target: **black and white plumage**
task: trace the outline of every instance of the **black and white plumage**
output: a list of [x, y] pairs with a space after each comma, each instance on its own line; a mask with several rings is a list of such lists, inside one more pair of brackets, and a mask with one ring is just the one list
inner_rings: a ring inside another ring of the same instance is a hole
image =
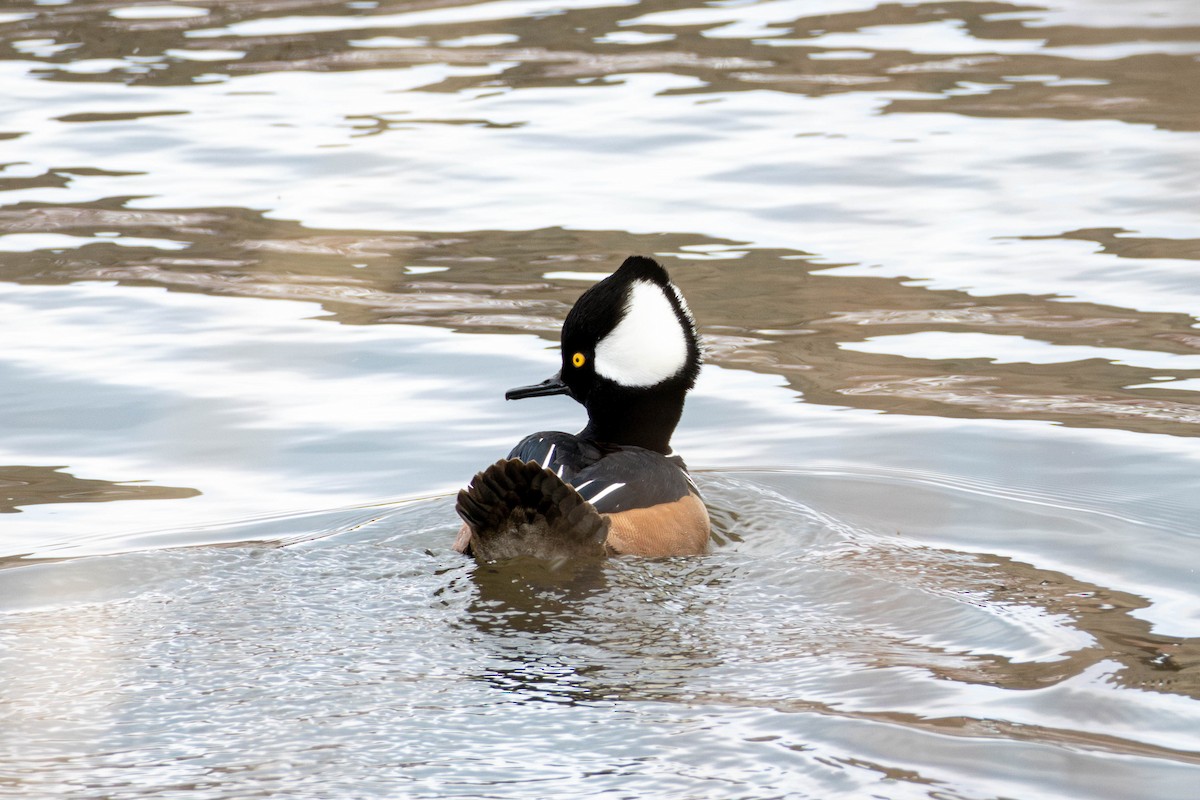
[[686, 393], [694, 385], [702, 360], [692, 312], [662, 267], [650, 258], [631, 257], [614, 273], [584, 292], [569, 313], [562, 330], [562, 369], [544, 383], [508, 391], [508, 400], [565, 393], [585, 406], [589, 421], [581, 433], [539, 432], [524, 438], [505, 459], [480, 472], [459, 495], [457, 509], [465, 523], [455, 547], [487, 561], [524, 554], [553, 559], [620, 553], [664, 555], [704, 552], [709, 536], [708, 515], [682, 460], [670, 453], [670, 438], [681, 416]]

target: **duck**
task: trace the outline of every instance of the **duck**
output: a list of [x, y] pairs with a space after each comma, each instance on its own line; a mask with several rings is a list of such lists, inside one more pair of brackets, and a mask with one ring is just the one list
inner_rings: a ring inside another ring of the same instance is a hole
[[480, 472], [457, 494], [456, 511], [463, 521], [453, 548], [485, 563], [527, 556], [553, 563], [617, 555], [656, 556], [696, 555], [706, 552], [712, 532], [708, 511], [684, 461], [671, 450], [670, 440], [680, 420], [687, 393], [694, 387], [703, 358], [693, 314], [663, 265], [648, 257], [630, 256], [616, 271], [584, 291], [570, 310], [561, 329], [561, 368], [543, 382], [507, 390], [506, 400], [566, 395], [585, 407], [588, 424], [577, 434], [546, 430], [526, 436], [503, 458]]

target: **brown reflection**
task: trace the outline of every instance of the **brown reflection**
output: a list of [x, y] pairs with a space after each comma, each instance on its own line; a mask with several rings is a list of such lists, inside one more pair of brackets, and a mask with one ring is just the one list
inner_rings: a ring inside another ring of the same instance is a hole
[[0, 466], [0, 513], [20, 513], [20, 507], [41, 504], [82, 503], [145, 499], [180, 499], [198, 496], [202, 493], [192, 488], [147, 485], [135, 482], [118, 482], [79, 478], [62, 471], [66, 467]]
[[602, 562], [568, 563], [555, 567], [539, 559], [523, 558], [476, 565], [469, 575], [477, 593], [475, 599], [467, 609], [467, 621], [481, 632], [514, 632], [542, 633], [578, 622], [579, 612], [591, 598], [605, 589], [607, 581]]
[[[60, 188], [68, 186], [70, 182], [69, 177], [57, 171], [48, 171], [36, 176], [0, 178], [0, 191], [15, 191], [25, 189], [49, 187]], [[0, 171], [11, 164], [0, 164]]]
[[[926, 714], [886, 711], [849, 711], [836, 705], [807, 700], [781, 700], [765, 703], [760, 699], [721, 694], [705, 696], [706, 701], [727, 706], [759, 709], [766, 705], [785, 713], [816, 713], [826, 716], [869, 721], [926, 731], [942, 736], [961, 737], [966, 739], [1047, 743], [1117, 755], [1155, 758], [1200, 765], [1200, 757], [1194, 752], [1146, 743], [1096, 730], [1060, 728], [1024, 723], [1016, 723], [1003, 719], [968, 716], [949, 716], [937, 717]], [[922, 783], [928, 782], [916, 774], [894, 769], [887, 770], [890, 777]], [[929, 797], [962, 797], [955, 794], [939, 793]], [[849, 759], [836, 759], [840, 763], [848, 763]]]
[[[583, 284], [552, 273], [609, 271], [627, 253], [647, 253], [664, 258], [692, 305], [708, 344], [710, 363], [784, 376], [810, 402], [920, 415], [1053, 420], [1067, 425], [1114, 428], [1189, 436], [1200, 435], [1200, 408], [1195, 393], [1150, 385], [1164, 371], [1095, 359], [1053, 364], [995, 363], [989, 359], [929, 359], [858, 352], [840, 347], [881, 335], [930, 331], [976, 331], [1022, 336], [1051, 344], [1194, 355], [1200, 346], [1193, 318], [1185, 314], [1155, 313], [1028, 295], [981, 297], [909, 284], [907, 280], [830, 274], [799, 251], [736, 249], [737, 243], [686, 233], [638, 234], [616, 231], [472, 231], [449, 233], [318, 230], [237, 208], [137, 210], [118, 198], [80, 206], [27, 203], [0, 208], [0, 233], [66, 233], [77, 237], [108, 236], [76, 248], [0, 254], [0, 280], [56, 284], [92, 280], [171, 288], [175, 290], [320, 303], [334, 321], [349, 324], [405, 323], [495, 333], [537, 331], [552, 341]], [[1145, 256], [1147, 248], [1181, 258], [1191, 251], [1191, 240], [1134, 240], [1115, 236], [1098, 240], [1116, 255]], [[112, 235], [187, 242], [185, 251], [113, 244]], [[1200, 369], [1170, 369], [1173, 379], [1200, 378]], [[728, 254], [729, 258], [699, 258], [696, 248]]]
[[1131, 235], [1133, 232], [1119, 228], [1096, 228], [1071, 231], [1055, 236], [1026, 236], [1018, 238], [1025, 240], [1054, 239], [1090, 241], [1100, 245], [1099, 252], [1127, 258], [1148, 259], [1187, 259], [1200, 260], [1200, 238], [1184, 239], [1172, 239]]
[[[1151, 605], [1142, 597], [1082, 581], [1066, 574], [995, 555], [896, 547], [876, 547], [839, 551], [826, 559], [832, 566], [879, 576], [890, 582], [910, 584], [935, 595], [951, 594], [965, 602], [997, 609], [1031, 608], [1041, 618], [1059, 618], [1065, 624], [1092, 637], [1092, 645], [1065, 653], [1061, 660], [1015, 662], [1005, 657], [975, 652], [970, 657], [933, 650], [923, 654], [901, 649], [876, 648], [882, 666], [910, 665], [926, 668], [939, 677], [961, 682], [990, 684], [1014, 690], [1038, 689], [1077, 677], [1100, 662], [1109, 661], [1120, 666], [1108, 679], [1128, 688], [1200, 698], [1200, 639], [1164, 636], [1154, 633], [1151, 624], [1133, 613]], [[931, 569], [931, 559], [944, 558]]]
[[58, 121], [79, 123], [125, 121], [129, 121], [153, 117], [183, 115], [191, 112], [179, 110], [181, 111], [157, 111], [97, 113], [83, 113], [69, 114], [53, 118]]
[[[595, 573], [564, 576], [507, 565], [480, 567], [469, 577], [476, 593], [459, 626], [478, 633], [492, 659], [477, 677], [524, 702], [654, 701], [774, 709], [876, 721], [953, 736], [1056, 743], [1107, 752], [1200, 763], [1200, 755], [1142, 742], [1109, 732], [1017, 723], [1004, 718], [847, 709], [841, 704], [805, 698], [805, 681], [778, 680], [834, 658], [846, 669], [919, 669], [940, 681], [991, 686], [1013, 692], [1034, 691], [1073, 681], [1099, 665], [1107, 665], [1103, 680], [1123, 689], [1200, 698], [1200, 639], [1161, 636], [1135, 614], [1150, 605], [1144, 598], [1004, 557], [943, 550], [874, 539], [869, 546], [823, 547], [806, 559], [822, 575], [846, 575], [847, 585], [869, 586], [862, 578], [877, 579], [889, 587], [910, 587], [927, 596], [985, 608], [995, 617], [1051, 621], [1052, 628], [1079, 631], [1091, 639], [1082, 644], [1059, 644], [1058, 659], [1018, 660], [988, 652], [985, 635], [972, 635], [972, 649], [948, 649], [916, 640], [889, 625], [876, 625], [823, 603], [814, 617], [780, 586], [781, 597], [753, 598], [766, 584], [738, 571], [759, 569], [753, 562], [674, 560], [657, 565], [607, 562]], [[667, 596], [648, 604], [645, 596], [661, 589]], [[725, 602], [729, 586], [741, 587], [732, 603]], [[855, 595], [870, 608], [870, 594]]]
[[[537, 559], [514, 559], [501, 562], [475, 565], [469, 575], [475, 595], [457, 626], [471, 631], [490, 654], [488, 666], [472, 677], [497, 688], [517, 702], [588, 703], [675, 695], [687, 685], [695, 672], [718, 663], [703, 632], [701, 608], [685, 589], [702, 583], [717, 584], [711, 566], [701, 562], [675, 559], [622, 561], [608, 560], [552, 568]], [[669, 586], [671, 598], [660, 607], [647, 607], [646, 596], [661, 592]]]
[[[667, 26], [632, 21], [652, 13], [706, 6], [693, 0], [653, 0], [632, 5], [568, 10], [558, 14], [472, 22], [354, 28], [354, 21], [476, 3], [441, 0], [383, 0], [366, 9], [320, 0], [227, 0], [202, 4], [207, 14], [180, 18], [129, 18], [112, 11], [158, 4], [158, 0], [95, 0], [54, 6], [23, 0], [6, 5], [6, 10], [30, 15], [0, 28], [0, 57], [35, 60], [48, 80], [181, 84], [263, 72], [401, 68], [419, 64], [497, 65], [495, 74], [454, 77], [430, 89], [457, 91], [469, 87], [578, 85], [632, 72], [663, 72], [700, 79], [704, 91], [736, 92], [763, 88], [809, 95], [869, 91], [910, 92], [928, 96], [890, 99], [886, 112], [947, 112], [975, 116], [1121, 120], [1175, 130], [1200, 130], [1200, 62], [1191, 51], [1171, 52], [1171, 47], [1200, 41], [1199, 27], [1040, 25], [1039, 7], [1003, 2], [881, 3], [871, 10], [806, 16], [772, 24], [770, 33], [744, 38], [704, 35], [727, 21]], [[838, 57], [843, 49], [824, 45], [824, 35], [853, 34], [880, 26], [947, 26], [974, 44], [974, 52], [921, 53], [879, 48], [865, 35], [857, 47], [871, 57]], [[238, 23], [306, 15], [345, 18], [342, 30], [239, 34]], [[636, 44], [607, 42], [602, 38], [613, 31], [671, 34], [670, 41]], [[501, 33], [512, 37], [512, 44], [449, 47], [441, 43], [474, 35]], [[73, 62], [103, 58], [122, 62], [109, 72], [80, 74], [63, 69]], [[355, 42], [389, 35], [410, 41], [407, 46], [365, 47]], [[964, 83], [989, 89], [963, 93]], [[1094, 48], [1080, 58], [1070, 48]], [[199, 52], [230, 51], [228, 58]], [[1013, 41], [1029, 43], [1010, 53]]]
[[594, 702], [604, 699], [609, 690], [589, 675], [596, 668], [563, 647], [587, 628], [586, 611], [607, 583], [601, 564], [567, 565], [562, 572], [534, 559], [518, 559], [504, 562], [476, 565], [469, 575], [476, 594], [459, 626], [476, 631], [491, 656], [491, 663], [471, 677], [494, 687], [517, 702], [548, 702], [561, 703]]

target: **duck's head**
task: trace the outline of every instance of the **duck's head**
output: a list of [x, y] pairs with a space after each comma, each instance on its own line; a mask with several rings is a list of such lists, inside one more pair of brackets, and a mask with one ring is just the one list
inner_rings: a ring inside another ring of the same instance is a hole
[[588, 289], [570, 310], [562, 329], [562, 366], [559, 373], [540, 384], [512, 389], [506, 393], [507, 400], [566, 393], [585, 406], [590, 421], [581, 435], [602, 442], [643, 447], [665, 453], [670, 452], [669, 440], [681, 416], [685, 394], [694, 385], [702, 359], [692, 314], [676, 286], [671, 283], [665, 269], [651, 258], [629, 257], [616, 272]]

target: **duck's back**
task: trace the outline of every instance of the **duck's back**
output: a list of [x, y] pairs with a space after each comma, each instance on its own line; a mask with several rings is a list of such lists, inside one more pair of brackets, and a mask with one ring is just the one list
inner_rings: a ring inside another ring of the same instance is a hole
[[459, 513], [467, 523], [459, 542], [478, 557], [489, 560], [519, 554], [572, 558], [607, 552], [656, 556], [700, 553], [706, 551], [710, 529], [707, 512], [680, 459], [638, 447], [609, 446], [561, 432], [542, 432], [525, 437], [512, 451], [507, 459], [481, 472], [459, 496]]

